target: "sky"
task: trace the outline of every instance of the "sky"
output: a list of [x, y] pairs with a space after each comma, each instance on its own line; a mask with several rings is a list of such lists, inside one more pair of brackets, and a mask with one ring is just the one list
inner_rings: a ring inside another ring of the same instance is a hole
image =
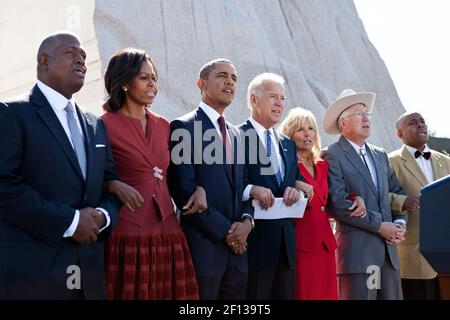
[[438, 137], [445, 137], [450, 138], [450, 100], [447, 94], [450, 90], [450, 1], [446, 0], [354, 0], [359, 15], [364, 25], [369, 38], [377, 49], [381, 57], [385, 62], [403, 105], [407, 111], [419, 111], [424, 117], [431, 133]]

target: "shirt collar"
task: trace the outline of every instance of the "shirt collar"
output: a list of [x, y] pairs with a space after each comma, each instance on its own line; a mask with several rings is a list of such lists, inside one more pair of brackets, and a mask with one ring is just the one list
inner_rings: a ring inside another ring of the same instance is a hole
[[[255, 118], [250, 117], [249, 120], [251, 124], [252, 124], [256, 131], [258, 135], [264, 137], [267, 129], [254, 119]], [[272, 136], [274, 136], [274, 131], [273, 127], [269, 129], [268, 129], [271, 133]]]
[[75, 100], [73, 94], [71, 98], [72, 99], [68, 99], [58, 92], [52, 88], [42, 82], [38, 80], [37, 83], [38, 88], [39, 88], [47, 99], [52, 108], [56, 111], [60, 111], [64, 110], [67, 105], [68, 102], [70, 101], [73, 107], [75, 108]]
[[[417, 150], [417, 149], [407, 145], [405, 145], [405, 146], [412, 156], [415, 158], [415, 153]], [[423, 151], [420, 152], [431, 152], [428, 146], [426, 144]]]
[[[199, 105], [199, 107], [203, 110], [214, 125], [214, 126], [218, 126], [218, 118], [221, 116], [217, 111], [202, 101], [201, 101]], [[225, 114], [222, 115], [225, 119]]]
[[351, 145], [359, 155], [360, 153], [361, 148], [363, 150], [363, 154], [367, 154], [366, 150], [365, 143], [361, 147], [348, 139], [344, 137]]

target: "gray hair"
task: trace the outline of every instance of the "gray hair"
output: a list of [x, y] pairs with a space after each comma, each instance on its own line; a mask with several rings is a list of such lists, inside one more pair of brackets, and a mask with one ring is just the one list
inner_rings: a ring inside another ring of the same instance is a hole
[[249, 84], [247, 92], [247, 105], [249, 109], [252, 109], [251, 98], [253, 94], [258, 96], [261, 95], [262, 91], [262, 87], [264, 86], [265, 82], [273, 82], [279, 84], [284, 88], [285, 80], [279, 75], [272, 73], [263, 73], [258, 75], [249, 83]]

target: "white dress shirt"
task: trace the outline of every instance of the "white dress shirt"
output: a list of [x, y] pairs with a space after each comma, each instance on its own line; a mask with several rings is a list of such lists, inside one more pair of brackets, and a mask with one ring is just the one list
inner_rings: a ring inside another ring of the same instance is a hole
[[364, 164], [364, 160], [360, 152], [361, 148], [365, 157], [364, 157], [367, 163], [370, 173], [373, 182], [376, 187], [377, 188], [378, 188], [378, 184], [375, 166], [374, 165], [370, 157], [367, 152], [364, 143], [361, 147], [349, 140], [347, 140], [352, 146], [360, 157], [361, 160]]
[[[55, 90], [38, 80], [36, 84], [46, 98], [55, 113], [67, 136], [73, 148], [73, 144], [70, 131], [68, 124], [67, 117], [67, 113], [65, 109], [69, 101], [75, 109], [75, 100], [73, 96], [69, 99], [68, 99]], [[69, 227], [62, 236], [65, 237], [69, 237], [73, 236], [78, 226], [80, 214], [79, 210], [75, 210], [73, 221]], [[110, 223], [110, 218], [109, 214], [105, 209], [101, 208], [95, 208], [104, 214], [106, 219], [106, 223], [104, 227], [99, 231], [101, 231], [108, 227]], [[75, 112], [74, 116], [77, 121], [77, 124], [82, 136], [84, 137], [80, 122], [79, 121], [77, 112]]]
[[[422, 156], [416, 158], [415, 157], [415, 152], [418, 150], [414, 148], [406, 145], [405, 146], [411, 154], [413, 158], [415, 158], [415, 160], [419, 167], [422, 171], [427, 179], [428, 183], [430, 183], [434, 181], [434, 176], [431, 164], [431, 159], [426, 159]], [[421, 152], [431, 152], [427, 145], [425, 145], [425, 149]]]
[[[223, 116], [226, 124], [226, 121], [225, 114], [221, 115], [214, 109], [202, 101], [201, 101], [199, 105], [199, 106], [206, 114], [213, 124], [217, 131], [220, 135], [221, 136], [220, 126], [218, 122], [219, 116]], [[227, 139], [230, 146], [230, 139], [229, 134], [227, 128]]]
[[[219, 134], [221, 135], [220, 126], [218, 122], [219, 116], [223, 116], [226, 122], [225, 114], [221, 115], [214, 109], [202, 101], [199, 104], [199, 106], [205, 113], [211, 121]], [[247, 217], [249, 218], [252, 224], [252, 229], [254, 226], [253, 218], [250, 214], [246, 213], [243, 213], [241, 217], [243, 219]], [[229, 143], [231, 142], [228, 130], [227, 131], [227, 138]]]
[[[281, 176], [284, 177], [284, 163], [280, 152], [278, 140], [276, 139], [277, 135], [276, 136], [274, 128], [267, 129], [251, 117], [247, 120], [249, 120], [258, 135], [260, 141], [267, 151], [266, 138], [266, 130], [269, 130], [271, 134], [271, 138], [274, 146], [276, 147], [271, 152], [275, 152], [278, 160], [280, 172]], [[247, 201], [250, 197], [250, 192], [253, 185], [249, 184], [245, 189], [243, 195], [243, 201]]]

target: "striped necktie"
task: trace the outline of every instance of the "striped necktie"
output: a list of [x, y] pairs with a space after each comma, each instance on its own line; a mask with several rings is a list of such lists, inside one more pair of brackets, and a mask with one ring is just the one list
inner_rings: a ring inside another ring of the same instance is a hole
[[273, 153], [271, 149], [276, 147], [274, 146], [271, 138], [271, 134], [270, 130], [266, 130], [266, 145], [267, 157], [269, 157], [271, 161], [271, 166], [275, 175], [276, 183], [277, 181], [278, 186], [281, 186], [282, 180], [278, 158], [275, 151], [276, 150], [275, 148]]

